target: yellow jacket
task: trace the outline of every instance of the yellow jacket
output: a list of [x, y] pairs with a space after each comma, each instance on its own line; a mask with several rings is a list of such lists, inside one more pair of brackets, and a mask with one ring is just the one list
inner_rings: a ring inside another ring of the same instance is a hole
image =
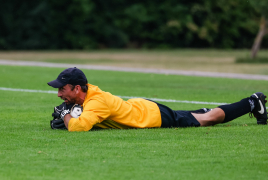
[[103, 91], [96, 86], [88, 84], [88, 90], [83, 105], [83, 111], [79, 118], [71, 118], [68, 125], [68, 131], [88, 131], [93, 128], [114, 128], [119, 129], [138, 128], [142, 128], [161, 127], [161, 116], [160, 111], [156, 103], [141, 98], [129, 99], [127, 102], [118, 97], [111, 94], [111, 93]]

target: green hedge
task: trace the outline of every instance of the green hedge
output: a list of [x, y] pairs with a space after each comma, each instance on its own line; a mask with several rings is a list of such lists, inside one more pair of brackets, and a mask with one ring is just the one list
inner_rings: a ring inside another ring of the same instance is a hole
[[[0, 49], [82, 49], [105, 48], [217, 48], [250, 48], [258, 31], [260, 14], [245, 0], [195, 0], [191, 1], [185, 0], [167, 0], [163, 1], [157, 0], [135, 0], [131, 1], [115, 0], [110, 1], [104, 0], [45, 0], [41, 1], [33, 0], [9, 0], [1, 3], [0, 10]], [[268, 48], [268, 43], [263, 42], [263, 46]]]

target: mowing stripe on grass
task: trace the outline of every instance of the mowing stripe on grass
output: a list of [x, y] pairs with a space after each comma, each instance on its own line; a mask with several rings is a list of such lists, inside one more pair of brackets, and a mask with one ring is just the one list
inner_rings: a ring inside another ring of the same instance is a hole
[[268, 75], [246, 74], [226, 73], [212, 72], [190, 71], [181, 70], [163, 69], [142, 68], [122, 67], [109, 66], [95, 65], [68, 64], [62, 63], [52, 63], [42, 62], [24, 61], [8, 60], [0, 59], [0, 64], [3, 65], [25, 66], [30, 66], [49, 67], [66, 68], [75, 67], [83, 69], [103, 70], [114, 71], [131, 72], [150, 73], [161, 74], [180, 75], [191, 76], [212, 77], [230, 78], [243, 79], [264, 80], [268, 81]]
[[[219, 105], [228, 104], [226, 103], [210, 102], [193, 101], [181, 100], [165, 99], [154, 98], [142, 97], [125, 96], [115, 95], [117, 96], [124, 99], [139, 98], [150, 99], [154, 101], [161, 102], [168, 102], [183, 103], [194, 104], [198, 104], [215, 105]], [[16, 91], [25, 92], [42, 93], [56, 94], [59, 92], [55, 91], [49, 91], [39, 90], [23, 89], [16, 89], [12, 88], [0, 87], [0, 90], [7, 91]]]

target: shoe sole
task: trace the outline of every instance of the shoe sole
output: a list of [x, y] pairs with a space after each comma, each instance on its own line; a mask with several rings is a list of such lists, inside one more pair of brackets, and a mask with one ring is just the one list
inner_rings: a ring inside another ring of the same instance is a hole
[[257, 124], [267, 124], [267, 113], [265, 103], [265, 95], [262, 93], [255, 93], [251, 96], [256, 96], [252, 98], [255, 98], [257, 100], [260, 108], [257, 112], [259, 113], [259, 115], [263, 116], [259, 118], [257, 118]]

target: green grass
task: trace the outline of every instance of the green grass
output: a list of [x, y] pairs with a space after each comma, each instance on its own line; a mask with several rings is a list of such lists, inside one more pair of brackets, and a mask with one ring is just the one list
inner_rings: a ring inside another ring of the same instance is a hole
[[[267, 126], [258, 126], [255, 119], [251, 119], [246, 115], [226, 124], [222, 124], [211, 127], [187, 128], [152, 129], [112, 130], [99, 130], [87, 132], [77, 132], [71, 133], [67, 131], [51, 130], [49, 124], [53, 107], [60, 104], [61, 100], [54, 94], [5, 91], [0, 90], [1, 125], [0, 136], [0, 179], [145, 179], [255, 179], [266, 179], [268, 175], [267, 169], [268, 165]], [[268, 83], [264, 81], [195, 77], [121, 72], [84, 70], [90, 83], [98, 86], [102, 89], [117, 95], [150, 97], [155, 98], [215, 102], [225, 102], [229, 103], [237, 101], [258, 91], [268, 94]], [[0, 66], [0, 87], [45, 90], [54, 90], [45, 83], [56, 78], [63, 68], [22, 67], [11, 66]], [[177, 103], [162, 103], [174, 109], [196, 109], [204, 107], [216, 107], [211, 105], [204, 105]]]

